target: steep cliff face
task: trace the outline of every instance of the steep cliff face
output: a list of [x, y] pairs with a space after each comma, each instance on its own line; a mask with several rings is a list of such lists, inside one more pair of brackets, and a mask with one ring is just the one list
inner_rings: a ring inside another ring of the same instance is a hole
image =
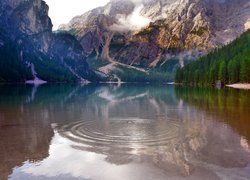
[[3, 25], [6, 25], [2, 27], [9, 33], [9, 34], [12, 39], [14, 39], [22, 35], [31, 35], [40, 33], [46, 31], [51, 31], [52, 27], [52, 24], [50, 19], [48, 16], [48, 9], [49, 9], [45, 2], [41, 0], [16, 0], [18, 1], [10, 0], [3, 0], [1, 3], [2, 12], [1, 16]]
[[40, 0], [2, 0], [0, 3], [1, 14], [0, 12], [0, 60], [1, 66], [0, 77], [0, 81], [8, 82], [9, 81], [14, 81], [23, 82], [28, 80], [32, 83], [36, 81], [42, 82], [47, 81], [84, 81], [87, 79], [91, 80], [97, 78], [94, 72], [90, 70], [86, 61], [82, 48], [76, 39], [72, 36], [65, 33], [52, 33], [52, 24], [48, 14], [48, 7], [44, 1]]
[[[134, 66], [147, 68], [170, 69], [171, 73], [178, 65], [183, 66], [188, 59], [195, 59], [200, 56], [207, 53], [209, 50], [221, 45], [225, 44], [237, 37], [249, 27], [250, 13], [250, 2], [246, 0], [159, 0], [113, 0], [105, 6], [95, 9], [80, 16], [74, 18], [69, 24], [60, 26], [60, 30], [67, 31], [75, 35], [80, 42], [86, 54], [93, 54], [102, 59], [106, 59], [107, 50], [109, 55], [114, 61]], [[169, 60], [176, 60], [171, 64]]]

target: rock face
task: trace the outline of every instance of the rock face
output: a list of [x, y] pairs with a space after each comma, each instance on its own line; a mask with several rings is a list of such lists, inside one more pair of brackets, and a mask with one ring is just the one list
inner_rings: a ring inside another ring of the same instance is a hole
[[0, 81], [7, 82], [23, 82], [27, 80], [41, 80], [54, 82], [63, 81], [81, 81], [97, 79], [97, 78], [94, 72], [90, 70], [85, 58], [81, 45], [78, 42], [73, 36], [65, 33], [52, 33], [52, 24], [48, 14], [48, 10], [49, 8], [45, 2], [41, 0], [1, 0], [0, 5], [0, 60], [1, 66], [0, 77]]
[[175, 59], [175, 65], [170, 68], [171, 73], [176, 64], [183, 66], [186, 59], [194, 59], [206, 53], [210, 50], [218, 46], [223, 45], [236, 38], [249, 27], [250, 17], [250, 4], [249, 0], [156, 0], [113, 0], [105, 6], [95, 9], [75, 18], [68, 24], [60, 26], [60, 30], [67, 31], [76, 36], [83, 48], [85, 53], [94, 55], [102, 59], [111, 59], [117, 62], [138, 67], [151, 68], [164, 66], [169, 67], [169, 60]]

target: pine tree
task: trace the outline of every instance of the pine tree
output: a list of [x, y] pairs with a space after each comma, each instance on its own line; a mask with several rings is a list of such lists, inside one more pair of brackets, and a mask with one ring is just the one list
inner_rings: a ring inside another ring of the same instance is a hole
[[220, 80], [224, 83], [226, 83], [227, 79], [226, 75], [227, 77], [227, 70], [225, 61], [221, 61], [220, 63], [219, 70], [219, 76], [218, 74], [219, 80]]

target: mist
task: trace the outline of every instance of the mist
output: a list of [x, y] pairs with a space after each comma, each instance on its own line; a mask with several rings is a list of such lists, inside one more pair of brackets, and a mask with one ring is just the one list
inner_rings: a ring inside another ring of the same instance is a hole
[[137, 5], [134, 9], [134, 10], [131, 14], [127, 16], [123, 15], [117, 15], [118, 23], [110, 27], [111, 30], [123, 32], [122, 31], [131, 31], [139, 30], [147, 26], [151, 21], [152, 20], [146, 17], [143, 17], [140, 13], [144, 6], [141, 4], [142, 5]]

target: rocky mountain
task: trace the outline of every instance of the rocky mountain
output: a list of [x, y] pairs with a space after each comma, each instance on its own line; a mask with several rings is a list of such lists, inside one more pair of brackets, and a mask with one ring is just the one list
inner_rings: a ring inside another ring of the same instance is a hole
[[66, 33], [52, 33], [52, 24], [48, 14], [48, 10], [49, 8], [45, 2], [41, 0], [1, 0], [0, 3], [0, 82], [19, 82], [38, 83], [42, 83], [46, 81], [52, 82], [87, 81], [97, 80], [99, 77], [89, 67], [85, 59], [85, 55], [81, 46], [77, 40], [73, 36]]
[[250, 27], [250, 0], [111, 0], [106, 6], [97, 8], [82, 15], [72, 19], [70, 23], [60, 27], [60, 30], [69, 32], [76, 37], [81, 44], [86, 54], [89, 55], [89, 61], [90, 65], [105, 73], [115, 74], [127, 80], [126, 76], [128, 73], [125, 69], [129, 69], [129, 73], [135, 74], [135, 72], [146, 75], [151, 74], [156, 71], [164, 74], [171, 78], [178, 66], [182, 66], [190, 60], [195, 59], [205, 54], [215, 47], [223, 45], [234, 39]]

